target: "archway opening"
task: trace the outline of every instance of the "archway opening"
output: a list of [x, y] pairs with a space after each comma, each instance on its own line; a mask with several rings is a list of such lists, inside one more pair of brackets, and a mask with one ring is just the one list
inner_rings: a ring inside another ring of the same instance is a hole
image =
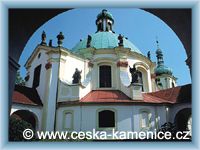
[[33, 129], [36, 129], [37, 127], [37, 121], [35, 115], [31, 112], [27, 110], [19, 110], [15, 112], [10, 116], [20, 120], [26, 121], [26, 122], [31, 124]]
[[176, 114], [175, 120], [174, 120], [177, 127], [177, 130], [182, 131], [189, 131], [190, 129], [188, 127], [190, 123], [191, 125], [191, 108], [185, 108], [181, 110]]

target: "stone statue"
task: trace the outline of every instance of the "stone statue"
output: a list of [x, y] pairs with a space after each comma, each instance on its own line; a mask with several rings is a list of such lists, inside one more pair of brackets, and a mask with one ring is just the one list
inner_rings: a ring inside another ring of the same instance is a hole
[[57, 36], [58, 41], [57, 42], [59, 47], [62, 46], [63, 41], [65, 37], [64, 36], [62, 32], [60, 32]]
[[82, 69], [80, 72], [76, 67], [75, 72], [75, 74], [74, 72], [72, 79], [73, 77], [73, 79], [72, 83], [75, 84], [81, 83], [81, 77]]
[[46, 45], [46, 34], [44, 30], [41, 36], [41, 40], [42, 39], [41, 45]]
[[52, 44], [52, 40], [49, 40], [49, 46], [52, 47], [53, 45]]
[[123, 37], [120, 33], [118, 37], [119, 42], [118, 45], [120, 46], [124, 46], [123, 43]]
[[138, 72], [135, 66], [135, 65], [134, 63], [133, 67], [132, 69], [129, 65], [129, 72], [131, 73], [132, 79], [131, 84], [136, 83], [141, 83], [142, 85], [142, 81], [140, 73], [141, 74], [139, 71]]
[[151, 59], [151, 55], [150, 51], [148, 51], [147, 56], [150, 61]]
[[88, 36], [87, 41], [87, 47], [86, 45], [87, 49], [89, 47], [91, 47], [91, 42], [92, 38], [89, 34]]

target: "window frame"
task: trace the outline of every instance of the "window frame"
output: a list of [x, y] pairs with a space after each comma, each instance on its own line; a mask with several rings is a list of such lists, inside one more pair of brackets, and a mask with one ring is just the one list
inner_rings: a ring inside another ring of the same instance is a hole
[[[98, 87], [101, 89], [105, 89], [106, 88], [111, 89], [113, 86], [113, 80], [112, 82], [113, 78], [113, 74], [112, 65], [108, 64], [102, 64], [98, 66]], [[101, 67], [104, 67], [102, 66], [110, 67], [110, 78], [111, 78], [110, 82], [111, 86], [109, 87], [101, 87], [101, 81], [100, 83], [101, 79], [101, 74], [100, 76], [101, 70], [100, 72]]]
[[140, 75], [141, 79], [142, 83], [141, 82], [142, 86], [142, 92], [144, 92], [144, 84], [143, 77], [144, 79], [143, 75], [144, 76], [142, 71], [138, 70], [138, 71], [141, 76]]
[[[40, 78], [41, 74], [42, 64], [39, 65], [34, 68], [33, 76], [32, 87], [35, 88], [39, 87], [40, 85]], [[36, 70], [36, 69], [40, 68], [38, 77], [37, 84], [35, 84], [36, 80], [35, 82], [36, 78], [35, 76], [36, 72], [35, 74]]]
[[[70, 131], [74, 129], [74, 111], [72, 110], [64, 110], [63, 112], [63, 116], [62, 123], [63, 121], [62, 125], [62, 129], [65, 130]], [[70, 128], [66, 128], [66, 116], [67, 114], [71, 114], [72, 116], [70, 126]]]
[[[97, 109], [96, 112], [96, 129], [98, 130], [102, 130], [100, 131], [104, 130], [102, 131], [113, 130], [113, 129], [117, 130], [117, 110], [113, 108], [99, 108], [101, 109]], [[114, 112], [114, 127], [104, 127], [106, 128], [102, 127], [99, 127], [99, 112], [106, 111], [106, 110]]]
[[[143, 108], [139, 110], [139, 126], [141, 131], [146, 130], [144, 131], [149, 130], [150, 130], [152, 126], [152, 122], [151, 124], [152, 120], [152, 114], [150, 110], [146, 108]], [[148, 118], [147, 122], [147, 126], [146, 127], [142, 127], [142, 122], [143, 116], [142, 115], [143, 113], [147, 113]]]

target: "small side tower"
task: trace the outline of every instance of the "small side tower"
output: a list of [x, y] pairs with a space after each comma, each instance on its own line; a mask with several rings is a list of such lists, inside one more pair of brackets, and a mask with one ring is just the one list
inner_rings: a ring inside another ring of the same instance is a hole
[[156, 55], [157, 59], [157, 65], [154, 71], [155, 75], [156, 75], [155, 79], [156, 85], [158, 90], [161, 90], [171, 88], [176, 86], [176, 82], [177, 78], [174, 77], [171, 69], [168, 67], [164, 65], [163, 55], [162, 51], [159, 47], [159, 45], [158, 41], [156, 41], [157, 45]]

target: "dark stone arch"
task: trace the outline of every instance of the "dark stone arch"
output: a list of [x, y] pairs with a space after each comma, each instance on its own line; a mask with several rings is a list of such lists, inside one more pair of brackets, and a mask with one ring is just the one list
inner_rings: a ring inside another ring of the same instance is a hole
[[8, 10], [9, 28], [8, 34], [9, 36], [8, 42], [9, 50], [9, 112], [11, 108], [11, 103], [12, 93], [14, 89], [16, 74], [16, 73], [20, 66], [18, 63], [20, 57], [27, 42], [32, 35], [39, 27], [52, 18], [61, 13], [70, 9], [10, 9]]
[[[33, 33], [42, 25], [47, 21], [52, 18], [61, 13], [69, 10], [71, 9], [63, 9], [59, 8], [61, 9], [9, 9], [8, 13], [9, 13], [9, 49], [9, 111], [11, 107], [11, 101], [12, 93], [14, 89], [14, 85], [15, 81], [16, 73], [19, 67], [18, 62], [21, 54], [27, 42]], [[144, 10], [153, 14], [157, 16], [161, 19], [173, 29], [173, 30], [178, 36], [182, 42], [186, 50], [187, 57], [188, 57], [187, 61], [186, 61], [189, 67], [191, 73], [191, 9], [144, 9]]]
[[176, 125], [178, 130], [181, 131], [187, 131], [188, 129], [187, 130], [188, 121], [191, 116], [191, 108], [185, 108], [181, 110], [176, 114], [174, 121]]
[[38, 120], [35, 114], [34, 113], [27, 110], [19, 110], [15, 111], [14, 113], [12, 113], [11, 117], [13, 117], [17, 119], [23, 120], [31, 124], [33, 128], [33, 129], [37, 129], [38, 127]]

